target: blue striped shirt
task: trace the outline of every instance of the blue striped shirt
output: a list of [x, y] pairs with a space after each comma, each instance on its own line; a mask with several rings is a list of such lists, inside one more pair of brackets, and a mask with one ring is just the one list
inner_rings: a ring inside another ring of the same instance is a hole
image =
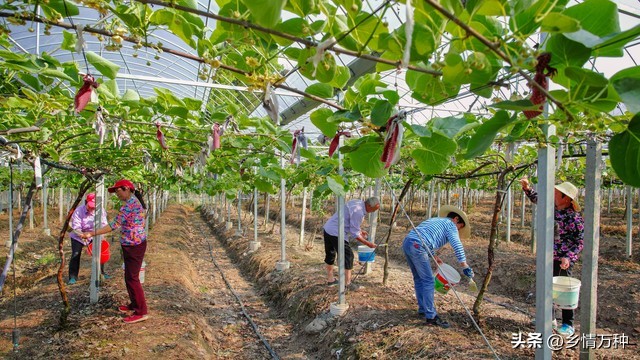
[[405, 237], [405, 241], [414, 241], [420, 244], [424, 241], [425, 245], [432, 251], [436, 251], [447, 243], [449, 243], [453, 249], [456, 257], [460, 263], [466, 262], [466, 258], [463, 246], [460, 240], [458, 229], [451, 218], [431, 218], [421, 223]]
[[[352, 235], [353, 238], [357, 237], [360, 233], [361, 229], [360, 228], [366, 212], [365, 203], [363, 200], [354, 199], [356, 200], [351, 200], [345, 203], [343, 212], [344, 220], [345, 241], [348, 241], [348, 235]], [[323, 227], [327, 234], [334, 236], [338, 236], [339, 232], [338, 221], [338, 215], [336, 211]]]

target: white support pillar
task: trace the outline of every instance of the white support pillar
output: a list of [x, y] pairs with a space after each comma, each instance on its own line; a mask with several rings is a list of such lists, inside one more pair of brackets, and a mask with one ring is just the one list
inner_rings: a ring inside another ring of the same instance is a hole
[[[281, 197], [280, 201], [281, 209], [280, 211], [281, 215], [281, 224], [280, 228], [281, 242], [281, 259], [276, 264], [276, 270], [283, 271], [289, 269], [290, 263], [286, 259], [286, 202], [286, 185], [284, 177], [281, 177], [280, 182], [280, 191]], [[281, 151], [280, 158], [280, 162], [281, 170], [285, 168], [284, 156]]]
[[157, 190], [158, 189], [154, 188], [152, 194], [152, 224], [155, 224], [156, 220], [157, 204]]
[[[345, 227], [344, 218], [344, 211], [345, 201], [344, 196], [338, 193], [337, 200], [337, 212], [339, 229], [338, 230], [338, 266], [339, 270], [338, 299], [338, 303], [330, 303], [330, 313], [335, 314], [340, 314], [345, 313], [349, 306], [346, 301], [346, 297], [345, 290], [346, 286], [345, 279], [345, 246], [344, 231]], [[339, 151], [343, 143], [343, 137], [339, 136], [338, 155], [338, 171], [340, 176], [343, 177], [343, 154]]]
[[[587, 144], [585, 185], [586, 185], [584, 216], [585, 221], [584, 238], [584, 247], [582, 257], [582, 271], [580, 297], [581, 301], [580, 318], [580, 330], [582, 334], [596, 334], [597, 287], [598, 281], [598, 263], [600, 224], [601, 194], [600, 190], [601, 184], [601, 164], [602, 154], [601, 145], [598, 141], [588, 140]], [[595, 358], [593, 347], [580, 347], [580, 360], [591, 360]]]
[[432, 179], [430, 182], [429, 191], [429, 195], [426, 219], [430, 219], [432, 216], [433, 212], [434, 192], [435, 184], [435, 180]]
[[269, 220], [270, 202], [270, 197], [269, 193], [265, 193], [265, 203], [266, 201], [265, 208], [265, 217], [264, 222], [265, 228], [268, 224]]
[[[548, 345], [548, 339], [552, 335], [552, 331], [550, 315], [553, 309], [552, 296], [554, 220], [555, 149], [547, 143], [547, 146], [538, 148], [538, 195], [536, 221], [537, 242], [536, 251], [536, 333], [542, 334], [542, 346], [535, 351], [535, 360], [546, 360], [552, 358], [552, 352]], [[552, 125], [546, 131], [547, 138], [556, 133]]]
[[30, 229], [34, 229], [34, 212], [33, 201], [33, 197], [30, 202], [29, 211], [29, 227]]
[[[93, 247], [91, 263], [92, 265], [91, 271], [90, 292], [90, 303], [94, 304], [98, 302], [99, 298], [99, 291], [101, 271], [100, 256], [101, 258], [101, 246], [103, 235], [96, 235], [93, 239]], [[104, 176], [99, 178], [96, 188], [96, 211], [94, 225], [94, 229], [101, 228], [100, 219], [102, 219], [102, 212], [104, 208], [103, 203], [105, 195], [104, 190]]]
[[523, 191], [521, 197], [521, 214], [520, 218], [521, 222], [521, 227], [524, 228], [525, 224], [526, 206], [526, 195]]
[[631, 186], [627, 185], [626, 188], [626, 232], [626, 256], [631, 257], [632, 255], [632, 241], [633, 219], [633, 215], [632, 211], [633, 205], [633, 195]]
[[48, 236], [52, 235], [48, 226], [48, 189], [49, 177], [45, 175], [43, 178], [42, 199], [43, 213], [43, 233]]
[[254, 200], [253, 204], [254, 216], [254, 236], [253, 241], [249, 241], [249, 251], [254, 251], [258, 250], [261, 245], [260, 241], [258, 239], [258, 189], [254, 187]]
[[231, 230], [233, 228], [233, 224], [231, 220], [231, 203], [227, 198], [225, 193], [225, 200], [227, 216], [227, 220], [225, 225], [225, 229], [227, 230]]
[[64, 190], [61, 186], [59, 189], [59, 199], [58, 203], [59, 213], [59, 221], [61, 227], [65, 219], [64, 216]]
[[[9, 186], [9, 195], [8, 193], [9, 199], [8, 209], [9, 219], [9, 237], [5, 245], [9, 249], [12, 245], [14, 235], [13, 220], [13, 201], [14, 203], [13, 196], [14, 194], [13, 181], [10, 181]], [[13, 177], [13, 168], [10, 164], [11, 177]], [[14, 251], [17, 251], [17, 243]]]
[[305, 227], [306, 213], [307, 193], [307, 189], [305, 186], [303, 189], [303, 197], [302, 201], [301, 218], [300, 233], [299, 242], [299, 246], [303, 246], [304, 244]]
[[243, 233], [241, 225], [241, 200], [242, 194], [240, 190], [239, 190], [237, 194], [237, 213], [238, 217], [237, 222], [237, 226], [236, 235], [241, 236], [242, 236]]

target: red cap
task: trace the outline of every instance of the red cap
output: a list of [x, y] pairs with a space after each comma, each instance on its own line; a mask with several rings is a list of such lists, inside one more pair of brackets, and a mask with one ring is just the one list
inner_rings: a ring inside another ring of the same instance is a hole
[[95, 193], [88, 193], [86, 197], [86, 207], [89, 209], [95, 209]]
[[108, 188], [108, 192], [110, 193], [114, 193], [115, 192], [117, 188], [125, 187], [130, 189], [131, 191], [135, 190], [135, 188], [134, 184], [130, 181], [125, 179], [121, 179], [116, 182], [113, 186]]

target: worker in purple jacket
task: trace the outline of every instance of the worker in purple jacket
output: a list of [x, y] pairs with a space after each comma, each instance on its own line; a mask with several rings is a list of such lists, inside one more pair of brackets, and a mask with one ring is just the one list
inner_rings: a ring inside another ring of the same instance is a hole
[[[72, 252], [71, 258], [69, 264], [69, 277], [68, 284], [71, 285], [76, 283], [78, 277], [82, 248], [92, 242], [93, 238], [82, 239], [82, 233], [94, 230], [94, 225], [96, 208], [95, 199], [95, 193], [89, 193], [86, 197], [84, 205], [81, 205], [76, 208], [71, 218], [70, 225], [72, 232], [70, 233]], [[106, 213], [103, 209], [100, 224], [95, 225], [96, 228], [104, 227], [107, 223]], [[110, 277], [103, 272], [106, 279]]]
[[[569, 182], [564, 182], [554, 187], [554, 238], [553, 261], [553, 276], [571, 276], [574, 263], [578, 261], [578, 258], [584, 246], [584, 221], [580, 211], [580, 207], [578, 203], [579, 191], [577, 187]], [[564, 336], [570, 336], [574, 334], [575, 330], [573, 325], [574, 315], [574, 310], [566, 309], [562, 310], [562, 326], [557, 330], [557, 322], [555, 318], [555, 310], [554, 308], [553, 321], [553, 327], [559, 333]], [[533, 203], [537, 203], [538, 195], [536, 191], [530, 186], [529, 180], [523, 177], [520, 181], [523, 190], [527, 196]]]
[[[375, 248], [376, 245], [367, 240], [368, 233], [360, 228], [365, 214], [377, 211], [380, 206], [379, 198], [371, 197], [365, 201], [357, 199], [348, 201], [344, 206], [343, 217], [344, 215], [345, 247], [345, 277], [346, 285], [349, 285], [351, 281], [351, 272], [353, 268], [354, 255], [352, 250], [348, 244], [349, 236], [371, 248]], [[324, 232], [325, 260], [328, 285], [332, 286], [338, 284], [338, 280], [334, 276], [333, 267], [338, 249], [339, 241], [338, 237], [339, 233], [338, 214], [336, 211], [323, 227]]]

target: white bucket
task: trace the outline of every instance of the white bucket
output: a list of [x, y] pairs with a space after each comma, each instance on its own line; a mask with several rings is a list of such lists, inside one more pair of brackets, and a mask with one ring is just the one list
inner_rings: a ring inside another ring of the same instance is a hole
[[[143, 261], [139, 273], [139, 277], [140, 283], [144, 283], [145, 279], [146, 267], [146, 263], [147, 262]], [[123, 262], [122, 267], [123, 271], [125, 269], [125, 265]]]
[[457, 270], [448, 264], [443, 263], [439, 264], [439, 268], [436, 273], [434, 277], [434, 283], [435, 290], [445, 295], [449, 290], [452, 287], [459, 283], [461, 279], [460, 275]]
[[144, 260], [143, 262], [140, 269], [139, 276], [140, 283], [144, 283], [145, 279], [146, 267], [146, 263]]
[[553, 277], [552, 296], [554, 304], [561, 309], [577, 309], [578, 304], [581, 281], [574, 278], [563, 276]]

